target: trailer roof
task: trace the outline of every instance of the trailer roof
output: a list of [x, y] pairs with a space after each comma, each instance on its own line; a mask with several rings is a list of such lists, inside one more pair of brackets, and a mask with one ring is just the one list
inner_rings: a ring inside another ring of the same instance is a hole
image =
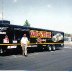
[[12, 27], [21, 28], [28, 29], [39, 30], [49, 31], [56, 32], [61, 32], [63, 31], [58, 31], [45, 29], [32, 27], [24, 26], [17, 25], [11, 24], [0, 24], [0, 26]]
[[39, 30], [49, 31], [56, 32], [63, 32], [61, 31], [51, 30], [39, 28], [30, 27], [30, 29]]

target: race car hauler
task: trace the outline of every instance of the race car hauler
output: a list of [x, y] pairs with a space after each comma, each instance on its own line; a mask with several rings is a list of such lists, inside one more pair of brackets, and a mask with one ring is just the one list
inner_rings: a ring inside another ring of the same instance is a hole
[[[29, 27], [27, 27], [15, 25], [10, 24], [10, 22], [8, 21], [2, 20], [4, 21], [0, 21], [0, 53], [4, 53], [5, 52], [9, 49], [16, 49], [17, 51], [21, 49], [20, 43], [21, 37], [22, 37], [24, 33], [26, 33], [29, 40], [29, 44], [30, 43], [28, 47], [28, 50], [33, 49], [34, 50], [38, 49], [36, 50], [45, 50], [43, 49], [50, 50], [55, 50], [63, 47], [64, 45], [64, 33], [63, 32], [50, 30], [37, 28]], [[6, 35], [8, 38], [9, 39], [6, 38], [8, 41], [9, 42], [3, 41]], [[38, 37], [42, 38], [41, 39], [41, 42], [37, 42]]]

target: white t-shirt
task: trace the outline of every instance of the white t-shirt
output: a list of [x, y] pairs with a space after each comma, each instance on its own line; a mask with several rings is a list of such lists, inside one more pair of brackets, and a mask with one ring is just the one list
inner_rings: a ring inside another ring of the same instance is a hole
[[27, 44], [28, 42], [28, 38], [26, 37], [22, 37], [21, 42], [21, 44]]

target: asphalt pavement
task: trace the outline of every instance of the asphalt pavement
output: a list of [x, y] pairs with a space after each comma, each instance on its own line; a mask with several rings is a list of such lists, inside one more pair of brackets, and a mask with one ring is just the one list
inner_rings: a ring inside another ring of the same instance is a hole
[[66, 47], [62, 48], [64, 49], [48, 52], [50, 51], [39, 52], [29, 53], [28, 56], [29, 57], [27, 57], [20, 55], [14, 55], [4, 56], [0, 56], [0, 70], [17, 70], [32, 71], [72, 71], [72, 47], [68, 47], [70, 46]]

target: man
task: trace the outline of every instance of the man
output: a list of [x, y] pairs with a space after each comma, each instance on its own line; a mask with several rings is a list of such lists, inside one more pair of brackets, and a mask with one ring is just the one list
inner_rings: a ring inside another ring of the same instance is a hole
[[22, 53], [23, 55], [27, 56], [27, 50], [28, 38], [27, 39], [26, 35], [25, 33], [21, 39], [21, 41]]
[[9, 39], [7, 35], [6, 35], [4, 39], [3, 38], [3, 43], [9, 43]]
[[[6, 34], [3, 40], [3, 43], [9, 43], [9, 39], [7, 35]], [[5, 46], [1, 47], [3, 48], [3, 52], [6, 52], [8, 46], [3, 45]]]

